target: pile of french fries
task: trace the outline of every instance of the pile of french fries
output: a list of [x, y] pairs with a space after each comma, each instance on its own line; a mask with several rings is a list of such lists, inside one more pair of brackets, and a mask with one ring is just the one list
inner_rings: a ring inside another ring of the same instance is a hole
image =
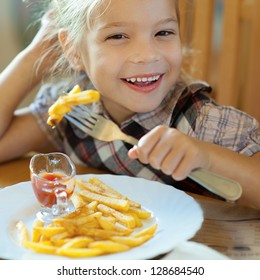
[[139, 246], [153, 237], [156, 231], [157, 226], [156, 222], [148, 227], [143, 227], [143, 222], [151, 217], [151, 212], [146, 210], [138, 203], [127, 198], [117, 191], [112, 188], [96, 177], [92, 177], [86, 181], [81, 179], [76, 181], [80, 191], [75, 191], [71, 199], [76, 211], [60, 218], [54, 219], [51, 224], [46, 225], [41, 221], [37, 219], [33, 222], [31, 235], [25, 224], [20, 220], [17, 225], [19, 243], [25, 248], [30, 249], [38, 253], [50, 254], [78, 258], [84, 258], [126, 251], [134, 247]]

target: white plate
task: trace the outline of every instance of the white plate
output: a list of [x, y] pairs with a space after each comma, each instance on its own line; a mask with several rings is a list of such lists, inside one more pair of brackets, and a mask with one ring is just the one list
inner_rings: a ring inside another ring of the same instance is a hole
[[[150, 259], [170, 251], [175, 247], [183, 242], [192, 238], [202, 225], [203, 219], [203, 214], [199, 205], [194, 199], [183, 192], [174, 188], [174, 187], [157, 182], [138, 178], [116, 175], [97, 175], [90, 174], [77, 176], [86, 179], [94, 176], [99, 178], [107, 184], [117, 190], [131, 199], [141, 203], [144, 208], [152, 212], [152, 217], [144, 224], [144, 228], [157, 222], [158, 226], [156, 235], [150, 240], [141, 246], [132, 249], [125, 252], [95, 257], [95, 259]], [[62, 257], [35, 253], [21, 247], [17, 242], [15, 225], [20, 219], [30, 228], [39, 207], [32, 190], [30, 182], [24, 182], [6, 188], [0, 191], [0, 258], [9, 259], [67, 259]]]
[[166, 255], [161, 259], [166, 260], [229, 260], [230, 258], [207, 246], [193, 241], [186, 241], [176, 247], [168, 254]]

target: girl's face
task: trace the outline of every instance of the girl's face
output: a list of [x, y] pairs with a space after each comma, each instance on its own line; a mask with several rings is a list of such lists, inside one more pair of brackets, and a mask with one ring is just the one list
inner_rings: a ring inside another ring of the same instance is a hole
[[81, 48], [81, 58], [86, 72], [96, 88], [101, 93], [103, 102], [105, 107], [115, 121], [119, 124], [137, 112], [148, 112], [154, 110], [161, 102], [175, 83], [180, 73], [182, 58], [178, 23], [174, 0], [112, 0], [107, 10], [102, 14], [97, 16], [94, 21], [93, 27], [82, 41]]

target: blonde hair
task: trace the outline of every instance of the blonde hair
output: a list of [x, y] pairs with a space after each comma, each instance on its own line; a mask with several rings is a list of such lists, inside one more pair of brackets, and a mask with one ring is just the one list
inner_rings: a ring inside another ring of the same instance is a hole
[[40, 18], [44, 12], [51, 10], [51, 15], [52, 21], [55, 27], [57, 27], [50, 31], [45, 39], [54, 42], [53, 38], [57, 36], [58, 30], [63, 29], [68, 33], [68, 39], [66, 53], [62, 52], [60, 44], [58, 40], [51, 44], [51, 47], [42, 54], [36, 64], [36, 71], [39, 69], [45, 58], [49, 56], [53, 52], [59, 52], [60, 56], [57, 58], [48, 73], [53, 77], [64, 75], [68, 77], [72, 75], [77, 74], [68, 61], [67, 57], [70, 53], [75, 54], [78, 52], [80, 43], [87, 31], [91, 29], [95, 17], [102, 15], [106, 10], [112, 0], [38, 0], [38, 4], [41, 10]]
[[[43, 0], [44, 5], [46, 10], [52, 9], [53, 13], [53, 19], [57, 29], [65, 29], [68, 34], [68, 38], [69, 38], [67, 54], [71, 52], [72, 53], [76, 53], [84, 36], [88, 30], [91, 30], [95, 18], [101, 16], [108, 8], [112, 0], [52, 0]], [[67, 60], [64, 53], [55, 63], [52, 68], [52, 75], [56, 75], [62, 73], [68, 76], [75, 74], [75, 72]], [[176, 8], [176, 12], [178, 21], [180, 25], [179, 0], [175, 0]], [[187, 77], [184, 71], [182, 69], [181, 74], [181, 79], [185, 80]], [[49, 49], [44, 55], [41, 60], [53, 50]], [[53, 49], [58, 48], [58, 45], [52, 45]], [[50, 34], [50, 39], [52, 35], [54, 34]]]

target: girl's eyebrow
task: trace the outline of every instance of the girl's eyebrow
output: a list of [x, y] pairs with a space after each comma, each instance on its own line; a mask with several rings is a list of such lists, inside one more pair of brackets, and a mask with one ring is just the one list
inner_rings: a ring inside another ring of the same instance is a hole
[[128, 24], [124, 22], [112, 22], [101, 26], [99, 29], [99, 30], [103, 30], [115, 27], [120, 27], [125, 26]]
[[[125, 22], [110, 22], [110, 23], [102, 25], [103, 26], [100, 26], [99, 30], [104, 30], [116, 27], [123, 27], [129, 25], [129, 23]], [[171, 18], [169, 18], [163, 19], [157, 22], [156, 25], [161, 25], [170, 23], [174, 23], [178, 24], [178, 22], [177, 18], [173, 17]]]
[[166, 24], [169, 23], [174, 22], [172, 23], [177, 23], [178, 25], [178, 21], [177, 18], [174, 17], [170, 18], [164, 19], [158, 22], [158, 25]]

